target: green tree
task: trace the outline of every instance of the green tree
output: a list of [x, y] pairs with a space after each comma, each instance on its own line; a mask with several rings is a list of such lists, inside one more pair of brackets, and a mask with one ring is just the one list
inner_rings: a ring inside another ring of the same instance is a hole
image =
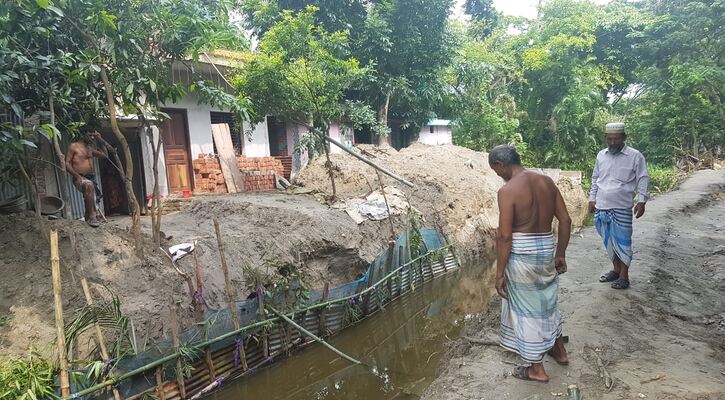
[[[101, 117], [108, 118], [113, 132], [121, 147], [123, 161], [117, 156], [115, 162], [124, 181], [130, 206], [137, 252], [141, 253], [140, 219], [139, 208], [132, 186], [133, 164], [126, 138], [118, 127], [117, 113], [136, 114], [143, 118], [164, 116], [158, 110], [162, 104], [174, 101], [185, 92], [185, 88], [172, 81], [169, 73], [172, 63], [198, 57], [200, 52], [221, 44], [233, 48], [245, 43], [240, 33], [228, 21], [230, 3], [199, 0], [181, 3], [169, 0], [152, 1], [117, 0], [101, 3], [91, 0], [30, 1], [12, 0], [3, 4], [0, 9], [1, 40], [5, 45], [0, 52], [3, 63], [0, 72], [0, 87], [4, 92], [3, 101], [19, 116], [41, 116], [40, 132], [53, 139], [61, 167], [63, 156], [57, 141], [58, 126], [71, 133], [82, 122]], [[205, 93], [214, 93], [214, 89], [202, 84]], [[233, 109], [245, 112], [243, 104]], [[228, 95], [227, 100], [236, 98]]]
[[330, 33], [315, 23], [315, 7], [310, 6], [298, 13], [287, 10], [283, 11], [282, 19], [269, 29], [260, 41], [258, 49], [252, 60], [245, 65], [234, 80], [236, 87], [253, 101], [258, 121], [266, 115], [275, 115], [295, 123], [307, 126], [311, 133], [307, 147], [311, 151], [322, 148], [327, 158], [327, 165], [332, 188], [332, 197], [337, 196], [333, 171], [325, 138], [329, 136], [329, 128], [332, 121], [338, 120], [349, 112], [351, 104], [344, 102], [344, 92], [363, 76], [364, 72], [359, 66], [358, 61], [350, 56], [347, 50], [348, 38], [342, 31]]
[[638, 137], [642, 147], [655, 163], [671, 165], [673, 158], [684, 160], [691, 157], [699, 158], [703, 151], [719, 152], [725, 142], [725, 110], [722, 104], [725, 99], [725, 70], [723, 57], [725, 49], [722, 39], [725, 22], [725, 1], [663, 1], [649, 0], [638, 4], [641, 12], [649, 14], [656, 23], [651, 23], [642, 31], [643, 43], [638, 49], [640, 67], [636, 69], [631, 97], [615, 107], [616, 112], [626, 117], [633, 133]]

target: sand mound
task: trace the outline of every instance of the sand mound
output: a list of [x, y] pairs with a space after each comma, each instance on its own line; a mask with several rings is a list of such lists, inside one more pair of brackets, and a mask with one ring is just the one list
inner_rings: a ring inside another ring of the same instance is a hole
[[[364, 145], [357, 146], [374, 161], [400, 175], [415, 184], [415, 188], [410, 188], [395, 180], [382, 174], [384, 184], [394, 186], [406, 193], [412, 206], [420, 210], [429, 225], [440, 225], [451, 238], [466, 252], [481, 252], [492, 246], [493, 232], [498, 224], [498, 211], [496, 201], [496, 192], [504, 183], [489, 167], [487, 154], [454, 145], [434, 146], [416, 144], [401, 150]], [[374, 169], [348, 154], [333, 154], [331, 159], [335, 165], [335, 176], [338, 195], [342, 197], [362, 196], [380, 187]], [[561, 177], [557, 183], [567, 204], [575, 226], [580, 226], [586, 216], [587, 199], [582, 189], [565, 177]], [[311, 162], [300, 174], [297, 184], [331, 194], [331, 187], [324, 163], [324, 157], [319, 157]]]

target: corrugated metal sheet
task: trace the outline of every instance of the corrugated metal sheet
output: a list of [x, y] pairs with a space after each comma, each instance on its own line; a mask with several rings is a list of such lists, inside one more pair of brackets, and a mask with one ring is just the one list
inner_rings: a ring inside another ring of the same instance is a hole
[[0, 202], [14, 197], [19, 195], [23, 195], [28, 202], [29, 207], [32, 201], [32, 193], [29, 186], [25, 180], [20, 180], [12, 183], [6, 182], [0, 185]]

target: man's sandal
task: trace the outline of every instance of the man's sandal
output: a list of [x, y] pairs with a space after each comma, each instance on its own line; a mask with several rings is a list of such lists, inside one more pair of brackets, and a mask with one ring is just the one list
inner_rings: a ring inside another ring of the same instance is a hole
[[96, 217], [94, 217], [87, 220], [86, 221], [87, 224], [92, 227], [95, 228], [99, 227], [100, 225]]
[[602, 283], [615, 281], [619, 279], [619, 274], [614, 271], [610, 271], [600, 276], [599, 281], [599, 282], [603, 282]]
[[549, 381], [548, 379], [544, 380], [534, 379], [529, 376], [529, 371], [530, 367], [526, 366], [516, 366], [511, 373], [513, 377], [519, 379], [527, 381], [531, 381], [543, 383], [548, 383]]
[[629, 280], [624, 278], [618, 278], [618, 279], [614, 281], [610, 286], [614, 289], [625, 289], [629, 288], [630, 284]]

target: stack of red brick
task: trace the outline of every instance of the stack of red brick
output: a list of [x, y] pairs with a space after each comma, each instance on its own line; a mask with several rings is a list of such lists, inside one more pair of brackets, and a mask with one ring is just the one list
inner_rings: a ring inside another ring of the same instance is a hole
[[194, 193], [227, 193], [226, 184], [221, 169], [219, 161], [217, 158], [203, 158], [201, 159], [196, 159], [192, 162], [194, 173]]
[[283, 177], [284, 169], [281, 161], [273, 157], [256, 157], [250, 158], [239, 156], [237, 159], [237, 163], [241, 171], [250, 171], [273, 172]]
[[244, 191], [254, 191], [273, 190], [276, 188], [275, 179], [275, 173], [270, 171], [243, 171]]
[[[266, 157], [250, 158], [239, 156], [237, 159], [237, 163], [242, 173], [245, 191], [250, 191], [273, 190], [276, 188], [275, 177], [275, 173], [281, 176], [283, 175], [283, 166], [281, 162], [273, 157]], [[194, 177], [195, 179], [194, 192], [199, 193], [228, 193], [218, 158], [203, 158], [193, 160]]]

